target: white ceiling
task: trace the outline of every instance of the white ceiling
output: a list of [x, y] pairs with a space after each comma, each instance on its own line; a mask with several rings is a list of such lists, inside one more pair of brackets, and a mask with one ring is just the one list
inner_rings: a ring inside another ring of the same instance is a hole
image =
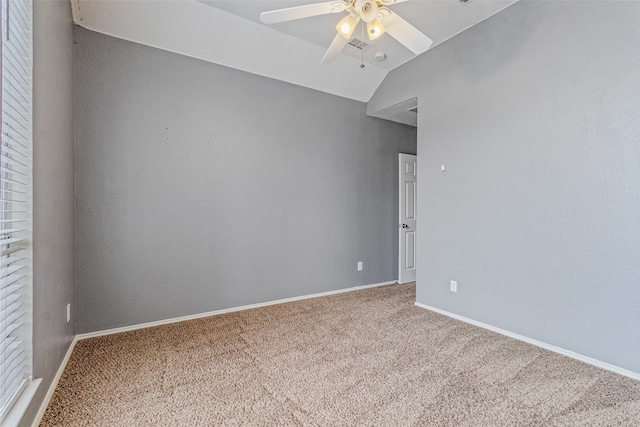
[[[389, 71], [416, 56], [386, 33], [373, 43], [364, 53], [365, 68], [360, 68], [362, 51], [347, 45], [336, 61], [329, 64], [319, 63], [336, 33], [335, 26], [346, 12], [314, 17], [268, 26], [259, 21], [260, 12], [317, 2], [305, 0], [272, 1], [268, 0], [235, 0], [231, 1], [207, 0], [71, 0], [74, 20], [76, 24], [91, 30], [200, 59], [364, 102], [368, 101]], [[432, 48], [512, 4], [518, 0], [473, 0], [463, 4], [458, 0], [413, 0], [394, 5], [391, 9], [432, 39], [434, 43]], [[376, 52], [385, 52], [388, 60], [378, 63], [373, 56]], [[353, 35], [358, 36], [359, 28]]]

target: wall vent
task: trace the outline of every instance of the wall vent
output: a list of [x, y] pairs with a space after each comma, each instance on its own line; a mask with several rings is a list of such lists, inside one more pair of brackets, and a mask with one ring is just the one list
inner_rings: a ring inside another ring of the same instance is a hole
[[372, 45], [362, 41], [362, 40], [357, 38], [353, 38], [347, 43], [351, 46], [359, 50], [364, 51], [368, 50]]
[[408, 109], [406, 110], [410, 112], [417, 113], [418, 111], [418, 107], [416, 106]]

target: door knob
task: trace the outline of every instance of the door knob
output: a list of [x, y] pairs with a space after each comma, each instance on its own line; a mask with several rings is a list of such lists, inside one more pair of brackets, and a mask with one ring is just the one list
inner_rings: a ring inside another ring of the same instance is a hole
[[401, 224], [400, 227], [404, 229], [404, 228], [408, 228], [410, 227], [406, 224]]

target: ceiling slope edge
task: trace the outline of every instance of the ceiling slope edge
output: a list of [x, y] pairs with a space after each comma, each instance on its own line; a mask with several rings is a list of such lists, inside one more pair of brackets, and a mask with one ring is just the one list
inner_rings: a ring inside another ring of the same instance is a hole
[[[74, 23], [84, 28], [111, 36], [248, 72], [362, 102], [368, 102], [388, 72], [378, 67], [359, 68], [360, 62], [344, 54], [331, 64], [318, 64], [324, 53], [324, 49], [318, 46], [196, 1], [107, 1], [71, 0]], [[267, 40], [271, 49], [265, 52], [255, 40]], [[235, 38], [233, 43], [227, 42], [231, 37]], [[179, 22], [190, 25], [175, 25]]]
[[[397, 112], [397, 107], [405, 102], [417, 104], [416, 88], [412, 87], [417, 83], [418, 69], [417, 65], [423, 55], [418, 55], [391, 70], [378, 84], [367, 103], [367, 115], [393, 121], [413, 125], [405, 120], [411, 120], [407, 119], [398, 120], [396, 116]], [[481, 22], [482, 22], [499, 13], [518, 2], [520, 0], [511, 0], [506, 5], [483, 18], [476, 23], [468, 26], [431, 47], [429, 51], [437, 48], [449, 40], [457, 36]], [[405, 87], [403, 90], [398, 90], [398, 82], [402, 82]]]

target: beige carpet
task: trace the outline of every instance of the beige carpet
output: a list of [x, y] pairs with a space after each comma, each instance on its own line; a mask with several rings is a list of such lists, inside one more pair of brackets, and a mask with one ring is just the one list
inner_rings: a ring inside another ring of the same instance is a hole
[[296, 302], [79, 341], [41, 423], [45, 426], [107, 426], [336, 425], [426, 425], [430, 426], [563, 425], [626, 426], [640, 425], [640, 382], [626, 378], [414, 306], [415, 286], [394, 285]]

